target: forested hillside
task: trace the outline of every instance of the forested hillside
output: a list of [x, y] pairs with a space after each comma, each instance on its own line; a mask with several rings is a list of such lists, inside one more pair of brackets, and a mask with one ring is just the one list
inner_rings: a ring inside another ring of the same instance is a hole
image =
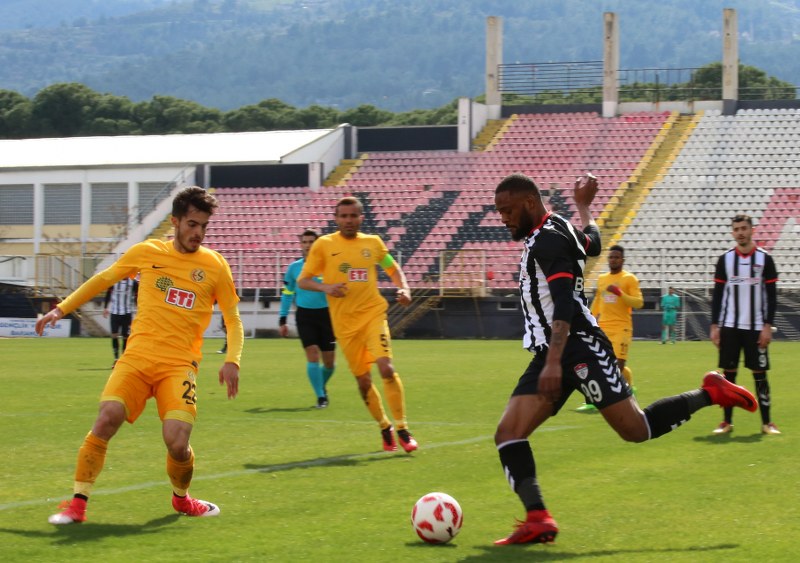
[[0, 89], [31, 96], [51, 83], [79, 82], [95, 90], [142, 101], [157, 95], [173, 96], [225, 111], [273, 98], [301, 108], [315, 104], [344, 110], [366, 104], [393, 111], [439, 107], [460, 96], [476, 96], [484, 91], [485, 20], [490, 14], [504, 17], [504, 62], [597, 61], [602, 57], [602, 20], [605, 10], [619, 14], [621, 33], [621, 63], [624, 68], [699, 67], [721, 59], [722, 8], [736, 7], [739, 17], [741, 61], [791, 83], [800, 85], [800, 44], [795, 31], [800, 28], [800, 1], [720, 0], [525, 0], [297, 0], [5, 0], [0, 6]]

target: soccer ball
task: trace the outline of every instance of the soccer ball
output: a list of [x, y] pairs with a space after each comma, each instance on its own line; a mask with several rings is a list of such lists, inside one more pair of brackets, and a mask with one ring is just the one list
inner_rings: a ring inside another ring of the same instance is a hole
[[439, 492], [432, 492], [423, 496], [415, 503], [411, 515], [411, 520], [415, 531], [422, 540], [429, 543], [446, 543], [456, 536], [460, 530], [463, 522], [463, 514], [460, 506], [454, 498], [447, 494]]

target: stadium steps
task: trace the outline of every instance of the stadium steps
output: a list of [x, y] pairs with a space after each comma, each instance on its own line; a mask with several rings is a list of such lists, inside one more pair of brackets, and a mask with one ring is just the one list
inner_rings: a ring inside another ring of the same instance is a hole
[[173, 231], [173, 226], [170, 219], [171, 215], [167, 215], [158, 226], [152, 230], [148, 238], [155, 239], [168, 240]]
[[441, 300], [438, 289], [429, 287], [417, 291], [417, 295], [412, 296], [412, 302], [407, 308], [402, 306], [395, 302], [388, 308], [387, 315], [391, 333], [394, 337], [402, 337], [406, 329], [420, 319], [430, 310], [438, 305]]
[[328, 176], [322, 184], [327, 187], [336, 186], [344, 186], [346, 183], [364, 162], [364, 158], [368, 157], [366, 154], [363, 158], [355, 159], [343, 159], [340, 163]]
[[601, 231], [601, 239], [603, 243], [603, 250], [599, 256], [587, 261], [586, 287], [595, 287], [597, 279], [607, 260], [608, 248], [619, 243], [627, 228], [631, 223], [643, 204], [655, 183], [663, 177], [683, 147], [702, 116], [702, 112], [694, 116], [682, 116], [674, 111], [664, 123], [640, 162], [627, 181], [619, 186], [605, 207], [598, 220], [598, 225]]
[[498, 120], [487, 120], [486, 124], [472, 142], [472, 151], [484, 151], [493, 140], [505, 123], [510, 120], [504, 119], [500, 119]]
[[[483, 147], [482, 151], [491, 151], [498, 142], [502, 139], [504, 135], [512, 126], [519, 116], [516, 114], [512, 114], [507, 120], [500, 120], [502, 122], [499, 127], [490, 138], [489, 142]], [[488, 127], [488, 122], [487, 125], [481, 132], [473, 143], [476, 143], [478, 139]]]
[[84, 305], [76, 311], [72, 313], [79, 318], [81, 325], [80, 323], [81, 334], [93, 337], [105, 337], [110, 336], [109, 331], [97, 322], [94, 318], [88, 311], [84, 311], [84, 308], [88, 305]]

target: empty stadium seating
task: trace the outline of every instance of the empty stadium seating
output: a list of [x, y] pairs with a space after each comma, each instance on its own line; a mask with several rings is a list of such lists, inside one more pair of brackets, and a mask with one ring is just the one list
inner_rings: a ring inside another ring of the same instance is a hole
[[[336, 229], [332, 213], [336, 201], [344, 195], [357, 195], [365, 204], [364, 231], [381, 235], [394, 255], [401, 261], [413, 288], [461, 276], [491, 291], [507, 292], [517, 288], [519, 244], [512, 242], [493, 209], [494, 189], [498, 181], [514, 171], [528, 174], [559, 203], [559, 212], [569, 217], [574, 213], [570, 190], [573, 179], [588, 170], [599, 177], [601, 187], [592, 209], [598, 215], [620, 186], [624, 188], [669, 116], [666, 112], [643, 112], [605, 119], [593, 113], [527, 114], [513, 116], [485, 152], [423, 151], [375, 153], [361, 156], [363, 163], [341, 186], [324, 188], [315, 193], [306, 187], [262, 188], [221, 188], [215, 192], [222, 205], [208, 234], [207, 243], [227, 255], [240, 285], [278, 290], [286, 265], [300, 256], [297, 235], [308, 225], [329, 233]], [[795, 156], [800, 134], [800, 113], [795, 110], [749, 110], [730, 117], [712, 111], [705, 114], [666, 174], [657, 182], [620, 241], [626, 247], [627, 267], [638, 274], [644, 287], [660, 288], [666, 284], [703, 286], [709, 284], [717, 255], [731, 245], [729, 218], [742, 211], [755, 217], [759, 244], [777, 253], [797, 253], [800, 157]], [[441, 259], [441, 251], [471, 251], [463, 255], [484, 258], [451, 263]], [[776, 255], [781, 271], [795, 272], [797, 265]]]
[[747, 213], [755, 219], [757, 244], [776, 254], [776, 260], [784, 273], [797, 273], [796, 259], [788, 258], [800, 248], [794, 226], [800, 217], [798, 172], [800, 168], [796, 149], [800, 134], [800, 113], [796, 110], [744, 110], [731, 117], [713, 111], [705, 114], [668, 172], [651, 191], [645, 204], [624, 235], [622, 243], [626, 248], [627, 266], [639, 276], [644, 286], [662, 287], [670, 283], [683, 286], [710, 286], [717, 256], [733, 244], [730, 234], [730, 220], [736, 213]]

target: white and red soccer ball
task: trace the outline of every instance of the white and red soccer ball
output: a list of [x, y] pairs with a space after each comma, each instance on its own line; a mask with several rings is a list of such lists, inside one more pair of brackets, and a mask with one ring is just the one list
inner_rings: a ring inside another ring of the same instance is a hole
[[447, 494], [439, 492], [433, 492], [425, 495], [416, 502], [412, 510], [411, 519], [414, 530], [423, 541], [430, 543], [445, 543], [449, 541], [459, 533], [463, 522], [463, 514], [460, 506], [454, 498]]

